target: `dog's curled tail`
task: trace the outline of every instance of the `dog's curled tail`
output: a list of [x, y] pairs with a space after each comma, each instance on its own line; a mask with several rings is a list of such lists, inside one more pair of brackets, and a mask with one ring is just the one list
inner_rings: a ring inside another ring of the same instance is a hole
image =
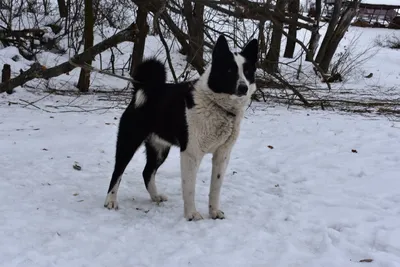
[[165, 84], [166, 80], [166, 72], [164, 64], [160, 61], [154, 58], [148, 58], [138, 65], [134, 75], [133, 79], [139, 83], [135, 87], [142, 89], [148, 89], [152, 90]]

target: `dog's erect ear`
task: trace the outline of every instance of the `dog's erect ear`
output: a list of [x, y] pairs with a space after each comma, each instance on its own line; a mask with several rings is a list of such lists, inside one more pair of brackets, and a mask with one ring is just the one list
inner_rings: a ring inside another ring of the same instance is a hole
[[224, 56], [230, 53], [230, 51], [229, 46], [226, 39], [224, 35], [220, 35], [214, 47], [212, 57], [214, 58], [212, 59], [219, 58], [220, 56]]
[[254, 39], [250, 41], [242, 51], [240, 54], [248, 60], [255, 64], [258, 60], [258, 41], [255, 39]]

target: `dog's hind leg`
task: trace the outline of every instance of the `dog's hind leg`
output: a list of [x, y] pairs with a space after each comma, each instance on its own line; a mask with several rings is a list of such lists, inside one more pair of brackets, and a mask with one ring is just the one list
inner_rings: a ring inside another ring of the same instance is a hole
[[137, 149], [139, 148], [148, 134], [143, 126], [132, 111], [128, 111], [123, 114], [121, 118], [118, 135], [117, 142], [116, 150], [115, 165], [104, 206], [110, 209], [118, 209], [117, 196], [118, 189], [121, 181], [122, 175]]
[[220, 193], [225, 173], [230, 157], [231, 148], [221, 147], [213, 154], [212, 163], [212, 174], [210, 186], [209, 199], [209, 214], [212, 219], [224, 219], [225, 217], [224, 212], [219, 209]]
[[146, 188], [150, 195], [152, 201], [156, 202], [160, 202], [167, 201], [167, 197], [163, 194], [159, 194], [155, 182], [155, 176], [158, 169], [164, 162], [168, 155], [169, 154], [170, 146], [165, 144], [160, 143], [155, 141], [154, 138], [150, 138], [145, 144], [146, 150], [147, 162], [143, 171], [143, 177]]

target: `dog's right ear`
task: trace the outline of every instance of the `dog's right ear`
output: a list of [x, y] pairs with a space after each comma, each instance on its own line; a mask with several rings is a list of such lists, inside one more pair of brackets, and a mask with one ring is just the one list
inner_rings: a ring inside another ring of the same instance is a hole
[[230, 51], [229, 46], [226, 39], [224, 35], [220, 35], [214, 47], [212, 56], [213, 60], [224, 56], [229, 55]]
[[248, 43], [241, 53], [242, 56], [249, 60], [254, 64], [256, 64], [258, 59], [258, 43], [257, 39], [253, 39]]

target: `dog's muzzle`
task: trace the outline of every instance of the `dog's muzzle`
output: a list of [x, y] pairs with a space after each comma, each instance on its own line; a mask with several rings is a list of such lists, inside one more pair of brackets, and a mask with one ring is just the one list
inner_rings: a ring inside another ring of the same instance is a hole
[[238, 90], [238, 95], [241, 96], [246, 95], [248, 91], [248, 86], [246, 84], [242, 83], [241, 82], [238, 86], [237, 92]]

